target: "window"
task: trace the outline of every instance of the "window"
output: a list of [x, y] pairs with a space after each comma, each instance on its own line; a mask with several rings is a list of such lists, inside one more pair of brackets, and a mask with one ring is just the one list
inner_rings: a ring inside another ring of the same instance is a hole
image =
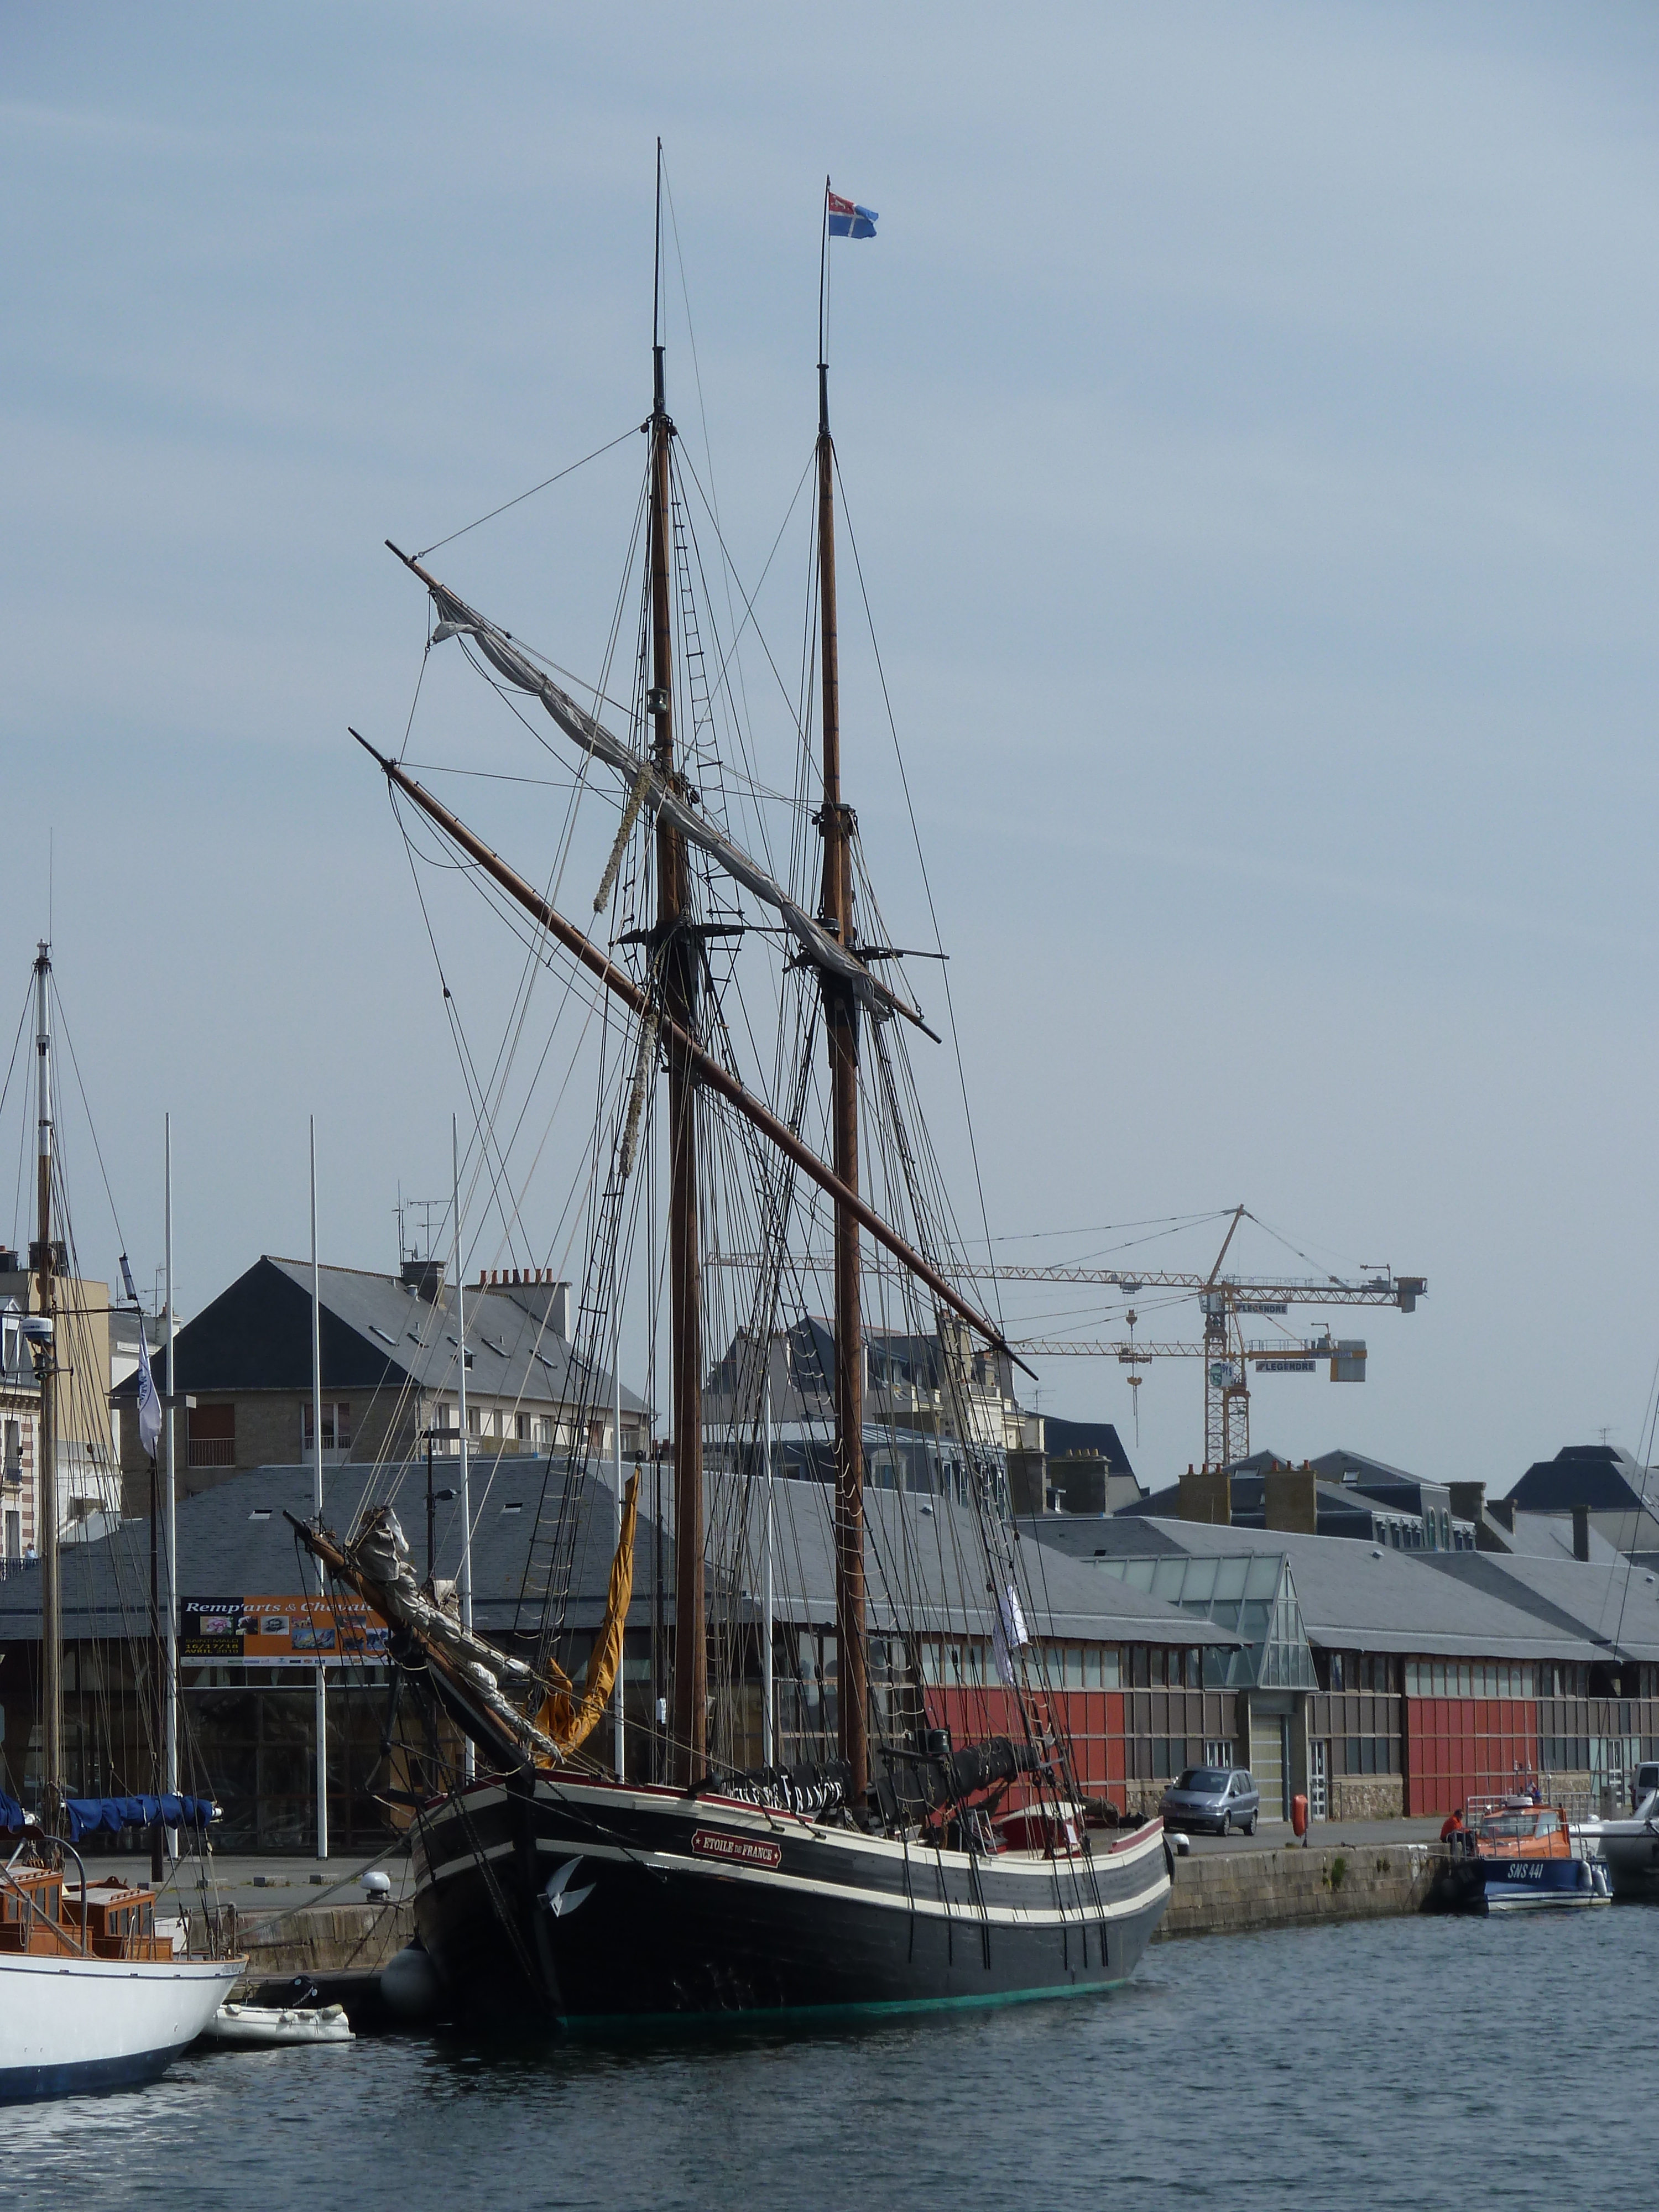
[[235, 1464], [235, 1408], [234, 1404], [191, 1406], [187, 1411], [187, 1465], [192, 1468], [234, 1468]]
[[467, 1424], [470, 1435], [475, 1437], [482, 1436], [482, 1417], [481, 1409], [475, 1404], [468, 1407]]
[[21, 1424], [19, 1419], [7, 1418], [3, 1425], [3, 1473], [6, 1479], [16, 1481], [21, 1479]]
[[[322, 1449], [325, 1454], [344, 1454], [349, 1450], [351, 1439], [351, 1409], [349, 1402], [322, 1401]], [[301, 1407], [302, 1457], [310, 1458], [316, 1449], [313, 1405], [307, 1400]]]

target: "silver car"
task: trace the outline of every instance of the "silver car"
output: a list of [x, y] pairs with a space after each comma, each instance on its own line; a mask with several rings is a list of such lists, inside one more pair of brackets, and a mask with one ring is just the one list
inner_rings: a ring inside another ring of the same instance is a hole
[[1188, 1768], [1164, 1795], [1159, 1808], [1166, 1825], [1173, 1828], [1211, 1827], [1224, 1837], [1237, 1826], [1249, 1835], [1255, 1832], [1260, 1807], [1260, 1794], [1249, 1771], [1212, 1766]]

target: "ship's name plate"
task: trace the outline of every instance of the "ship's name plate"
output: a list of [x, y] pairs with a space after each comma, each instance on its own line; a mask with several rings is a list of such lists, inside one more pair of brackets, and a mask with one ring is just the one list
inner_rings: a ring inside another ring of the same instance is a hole
[[701, 1856], [775, 1869], [781, 1863], [781, 1847], [777, 1842], [765, 1838], [712, 1829], [697, 1828], [692, 1837], [692, 1851]]

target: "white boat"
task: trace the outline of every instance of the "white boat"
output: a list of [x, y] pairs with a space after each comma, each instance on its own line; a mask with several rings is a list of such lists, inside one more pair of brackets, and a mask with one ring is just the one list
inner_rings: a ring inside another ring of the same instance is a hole
[[348, 2043], [356, 2039], [343, 2006], [337, 2003], [323, 2008], [275, 2008], [227, 2002], [221, 2006], [202, 2031], [205, 2040], [241, 2047], [268, 2047], [282, 2045]]
[[1659, 1899], [1659, 1789], [1649, 1790], [1630, 1817], [1602, 1820], [1594, 1824], [1595, 1839], [1610, 1878], [1613, 1897], [1620, 1899]]
[[154, 1961], [25, 1954], [0, 1957], [0, 2101], [15, 2102], [137, 2086], [156, 2079], [201, 2033], [243, 1970], [242, 1962], [185, 1959]]

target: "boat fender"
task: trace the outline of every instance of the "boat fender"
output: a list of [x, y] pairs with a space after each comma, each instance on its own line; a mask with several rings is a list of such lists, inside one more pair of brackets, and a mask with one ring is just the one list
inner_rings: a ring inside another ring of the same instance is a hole
[[443, 1989], [435, 1967], [424, 1945], [416, 1942], [404, 1947], [388, 1961], [380, 1978], [380, 1996], [388, 2011], [402, 2020], [415, 2021], [429, 2020], [441, 2009]]

